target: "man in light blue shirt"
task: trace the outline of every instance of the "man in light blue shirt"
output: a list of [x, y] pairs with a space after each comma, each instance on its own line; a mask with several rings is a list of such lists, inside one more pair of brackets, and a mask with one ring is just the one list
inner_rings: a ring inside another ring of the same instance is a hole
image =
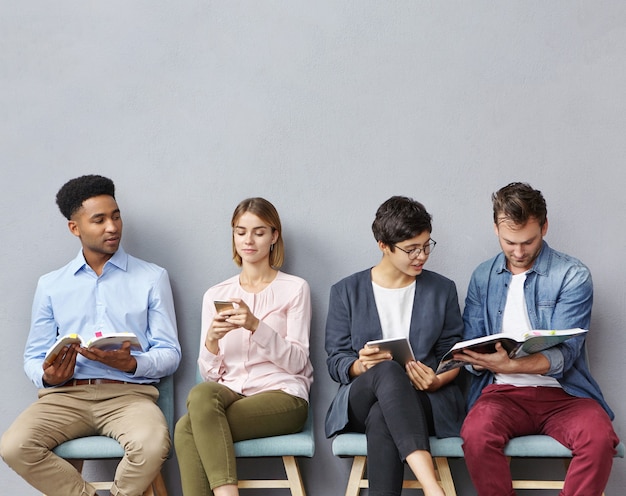
[[[140, 496], [159, 472], [170, 450], [170, 438], [165, 420], [156, 403], [158, 391], [154, 386], [161, 378], [175, 373], [181, 358], [171, 289], [167, 272], [162, 268], [126, 254], [121, 246], [122, 221], [112, 180], [101, 176], [89, 175], [70, 180], [57, 193], [57, 204], [68, 221], [69, 231], [81, 240], [82, 249], [77, 257], [65, 266], [41, 277], [34, 297], [31, 327], [24, 356], [25, 372], [39, 389], [39, 400], [24, 411], [4, 434], [0, 443], [0, 453], [5, 462], [34, 487], [50, 496], [94, 496], [95, 490], [70, 464], [53, 453], [52, 449], [66, 440], [96, 434], [117, 438], [127, 453], [118, 466], [111, 495]], [[76, 344], [69, 345], [50, 363], [44, 362], [45, 354], [59, 336], [76, 332], [86, 343], [99, 333], [132, 332], [138, 337], [142, 350], [131, 350], [129, 341], [114, 350], [87, 349]]]
[[[473, 375], [468, 401], [469, 410], [461, 431], [466, 464], [479, 496], [514, 496], [509, 465], [503, 452], [505, 444], [513, 437], [534, 434], [548, 434], [573, 451], [573, 458], [567, 473], [562, 495], [601, 495], [608, 480], [618, 439], [611, 424], [613, 414], [588, 368], [585, 355], [585, 338], [584, 334], [542, 352], [511, 359], [501, 344], [496, 344], [496, 353], [478, 353], [471, 351], [454, 356], [471, 364], [468, 369]], [[512, 183], [493, 194], [494, 228], [502, 250], [497, 256], [483, 263], [474, 271], [469, 286], [464, 309], [464, 340], [502, 332], [527, 332], [533, 329], [589, 329], [593, 296], [592, 280], [588, 268], [578, 260], [551, 248], [543, 239], [548, 229], [547, 208], [541, 192], [524, 183]]]

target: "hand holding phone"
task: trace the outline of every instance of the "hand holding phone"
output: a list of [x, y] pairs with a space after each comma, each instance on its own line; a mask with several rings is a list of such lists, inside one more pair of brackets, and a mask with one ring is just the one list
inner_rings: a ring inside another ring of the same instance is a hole
[[234, 305], [232, 301], [219, 300], [215, 300], [214, 303], [217, 313], [224, 312], [222, 311], [232, 310], [234, 309]]

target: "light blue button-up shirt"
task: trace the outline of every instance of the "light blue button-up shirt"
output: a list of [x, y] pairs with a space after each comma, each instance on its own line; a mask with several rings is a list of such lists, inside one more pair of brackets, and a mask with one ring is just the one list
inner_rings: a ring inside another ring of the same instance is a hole
[[[591, 275], [587, 267], [578, 260], [552, 249], [544, 241], [541, 251], [532, 268], [528, 271], [524, 287], [525, 300], [532, 329], [565, 329], [576, 328], [589, 329], [593, 296], [593, 287]], [[502, 321], [508, 290], [512, 275], [507, 268], [505, 255], [501, 253], [495, 257], [479, 265], [472, 275], [468, 289], [463, 316], [465, 328], [463, 336], [464, 340], [502, 332]], [[542, 352], [550, 361], [550, 369], [545, 375], [556, 378], [565, 391], [574, 396], [596, 399], [613, 419], [614, 415], [604, 399], [599, 386], [590, 374], [585, 355], [585, 336], [572, 339]], [[493, 382], [493, 373], [486, 371], [479, 374], [475, 372], [468, 397], [468, 407], [472, 406], [484, 387]]]
[[40, 277], [33, 302], [31, 326], [25, 349], [24, 364], [26, 374], [36, 386], [43, 387], [43, 360], [46, 353], [59, 336], [71, 333], [79, 334], [85, 342], [95, 337], [96, 333], [134, 332], [138, 337], [144, 351], [131, 351], [138, 363], [134, 374], [124, 372], [78, 355], [74, 379], [103, 378], [140, 383], [155, 383], [162, 377], [173, 374], [180, 363], [181, 353], [178, 339], [173, 299], [167, 270], [131, 256], [120, 247], [103, 268], [102, 274], [98, 276], [87, 264], [81, 251], [76, 258], [65, 266]]

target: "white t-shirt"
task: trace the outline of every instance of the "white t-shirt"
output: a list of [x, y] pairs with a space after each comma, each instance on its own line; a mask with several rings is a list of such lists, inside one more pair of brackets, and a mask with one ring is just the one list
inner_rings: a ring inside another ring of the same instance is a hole
[[[531, 330], [531, 326], [524, 296], [524, 287], [527, 273], [513, 275], [509, 287], [503, 318], [503, 332], [522, 335]], [[495, 374], [494, 382], [498, 384], [508, 384], [516, 386], [536, 386], [561, 387], [559, 382], [554, 378], [538, 374]]]
[[375, 300], [382, 328], [382, 332], [383, 338], [405, 337], [409, 337], [410, 326], [412, 314], [415, 291], [415, 282], [403, 288], [385, 288], [372, 282]]

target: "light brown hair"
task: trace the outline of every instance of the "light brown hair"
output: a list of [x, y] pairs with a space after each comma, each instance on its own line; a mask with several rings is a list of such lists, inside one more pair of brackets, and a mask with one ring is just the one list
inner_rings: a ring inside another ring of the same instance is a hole
[[[272, 231], [278, 233], [277, 239], [270, 252], [269, 261], [270, 266], [277, 269], [283, 265], [284, 259], [284, 247], [280, 217], [274, 205], [265, 199], [260, 197], [248, 198], [240, 202], [235, 209], [231, 221], [231, 227], [234, 229], [239, 219], [244, 213], [249, 212], [255, 215], [268, 224]], [[242, 260], [236, 249], [233, 236], [232, 245], [233, 259], [237, 265], [241, 267]]]

